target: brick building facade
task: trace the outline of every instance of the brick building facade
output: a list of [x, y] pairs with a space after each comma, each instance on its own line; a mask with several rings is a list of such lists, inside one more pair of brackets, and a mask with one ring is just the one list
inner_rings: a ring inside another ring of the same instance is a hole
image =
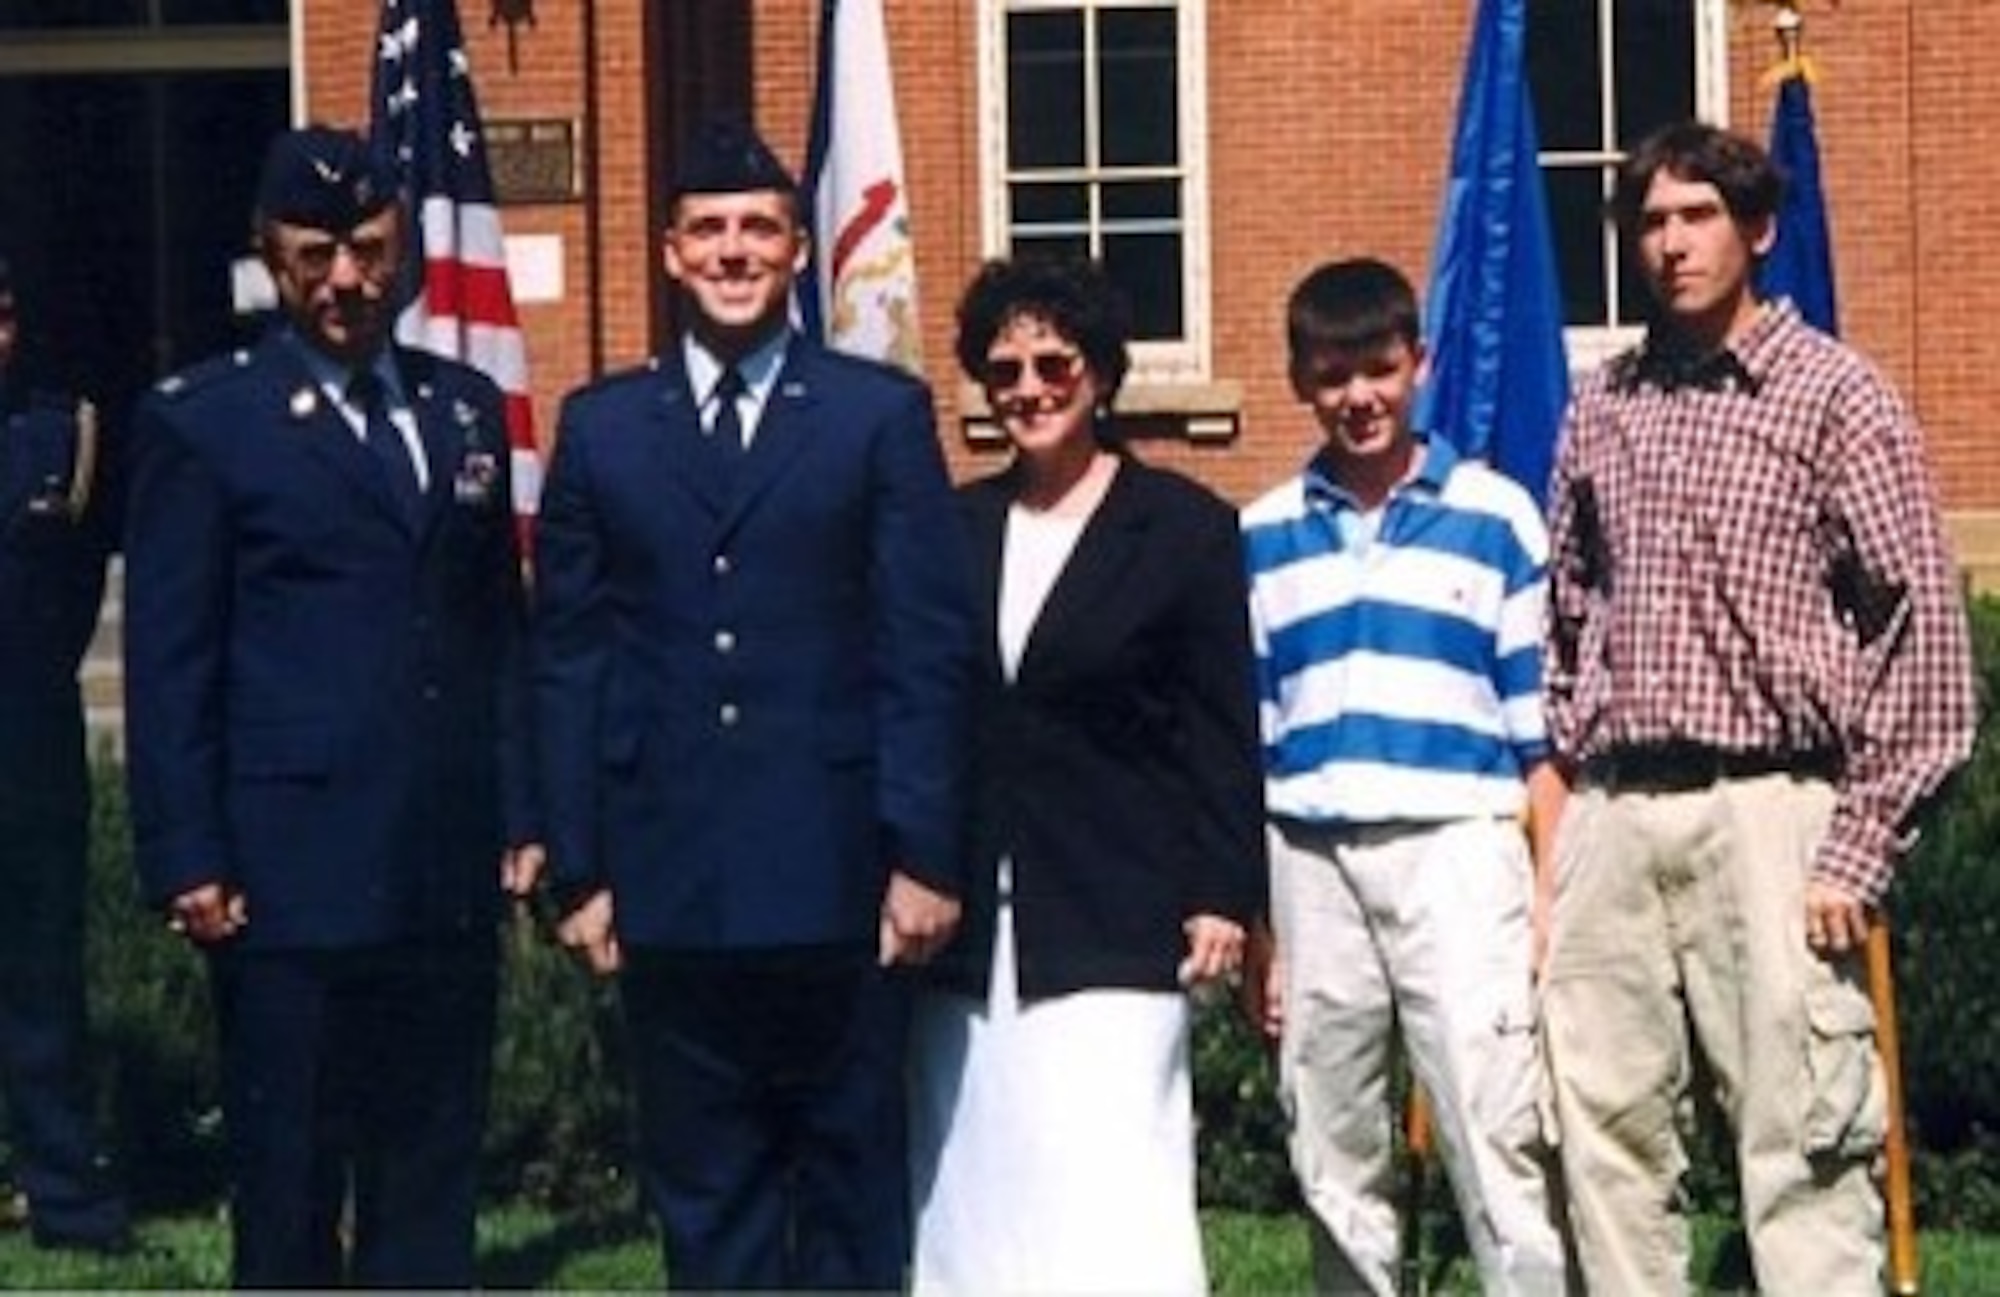
[[[1284, 386], [1281, 303], [1295, 277], [1322, 258], [1367, 250], [1426, 274], [1472, 6], [1469, 0], [1192, 0], [1199, 50], [1183, 49], [1176, 73], [1200, 88], [1199, 139], [1181, 145], [1200, 156], [1205, 257], [1189, 306], [1206, 324], [1198, 373], [1132, 388], [1148, 458], [1187, 467], [1237, 500], [1293, 469], [1314, 440]], [[1918, 406], [1965, 561], [1983, 576], [2000, 577], [2000, 438], [1992, 431], [1994, 375], [2000, 372], [2000, 259], [1984, 257], [1997, 204], [1972, 143], [2000, 113], [2000, 81], [1979, 65], [2000, 39], [2000, 7], [1985, 0], [1862, 0], [1835, 8], [1808, 4], [1807, 48], [1823, 75], [1815, 94], [1846, 335], [1879, 361]], [[655, 252], [659, 191], [681, 131], [702, 110], [745, 106], [788, 160], [801, 160], [809, 118], [817, 4], [801, 0], [539, 0], [534, 25], [515, 28], [517, 66], [509, 68], [506, 32], [477, 0], [460, 0], [478, 91], [488, 120], [563, 120], [576, 124], [583, 186], [574, 201], [507, 206], [508, 234], [554, 236], [560, 242], [561, 295], [522, 307], [544, 436], [560, 393], [598, 370], [637, 361], [665, 339]], [[993, 35], [1001, 0], [885, 0], [911, 196], [926, 368], [939, 397], [942, 436], [959, 472], [975, 472], [984, 455], [965, 436], [966, 397], [950, 354], [951, 309], [960, 284], [994, 242], [989, 152], [1003, 107], [992, 100]], [[357, 123], [364, 119], [373, 9], [354, 0], [298, 0], [301, 101], [312, 118]], [[1705, 41], [1703, 107], [1762, 138], [1772, 95], [1759, 77], [1775, 56], [1767, 6], [1694, 0]], [[1615, 0], [1578, 0], [1539, 9], [1608, 12]], [[1543, 122], [1544, 149], [1562, 130]]]

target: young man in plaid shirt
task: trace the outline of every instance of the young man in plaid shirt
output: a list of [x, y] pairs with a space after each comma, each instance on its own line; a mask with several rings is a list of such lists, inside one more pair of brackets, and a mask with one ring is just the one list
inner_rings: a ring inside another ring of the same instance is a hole
[[1572, 1222], [1589, 1291], [1620, 1294], [1686, 1291], [1687, 1234], [1675, 1183], [1685, 1161], [1674, 1123], [1698, 1042], [1735, 1135], [1744, 1214], [1760, 1291], [1825, 1296], [1880, 1292], [1882, 1210], [1871, 1168], [1884, 1136], [1884, 1093], [1861, 949], [1918, 811], [1969, 752], [1976, 722], [1965, 617], [1915, 419], [1885, 380], [1856, 353], [1804, 323], [1790, 302], [1756, 297], [1752, 270], [1773, 243], [1782, 178], [1757, 145], [1700, 123], [1682, 123], [1649, 136], [1622, 167], [1613, 207], [1661, 310], [1643, 343], [1590, 379], [1572, 404], [1551, 490], [1551, 615], [1545, 668], [1551, 736], [1574, 789], [1560, 825], [1544, 1009]]

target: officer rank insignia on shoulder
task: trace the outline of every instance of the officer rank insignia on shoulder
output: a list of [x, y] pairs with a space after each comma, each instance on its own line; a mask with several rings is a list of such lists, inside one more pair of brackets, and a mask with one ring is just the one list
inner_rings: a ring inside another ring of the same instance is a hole
[[153, 390], [160, 397], [170, 400], [177, 400], [196, 392], [222, 376], [246, 369], [251, 364], [252, 356], [248, 350], [238, 349], [225, 356], [212, 358], [187, 369], [168, 376], [156, 383]]

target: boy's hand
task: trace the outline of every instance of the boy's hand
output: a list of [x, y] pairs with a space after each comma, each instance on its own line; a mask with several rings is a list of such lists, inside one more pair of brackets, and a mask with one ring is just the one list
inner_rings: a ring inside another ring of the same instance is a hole
[[1260, 921], [1252, 925], [1247, 938], [1242, 979], [1239, 989], [1239, 1006], [1253, 1027], [1268, 1041], [1275, 1045], [1282, 1035], [1284, 1012], [1282, 989], [1282, 964], [1274, 935], [1267, 923]]

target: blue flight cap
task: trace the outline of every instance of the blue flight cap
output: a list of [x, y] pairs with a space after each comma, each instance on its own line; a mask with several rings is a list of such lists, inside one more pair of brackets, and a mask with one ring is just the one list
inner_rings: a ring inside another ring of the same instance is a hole
[[383, 210], [397, 200], [397, 177], [358, 134], [325, 126], [313, 125], [281, 133], [270, 142], [258, 180], [256, 202], [259, 219], [335, 232], [345, 232]]
[[753, 128], [744, 122], [728, 119], [711, 119], [701, 124], [686, 145], [667, 197], [670, 204], [688, 194], [719, 194], [774, 190], [796, 199], [796, 181]]

